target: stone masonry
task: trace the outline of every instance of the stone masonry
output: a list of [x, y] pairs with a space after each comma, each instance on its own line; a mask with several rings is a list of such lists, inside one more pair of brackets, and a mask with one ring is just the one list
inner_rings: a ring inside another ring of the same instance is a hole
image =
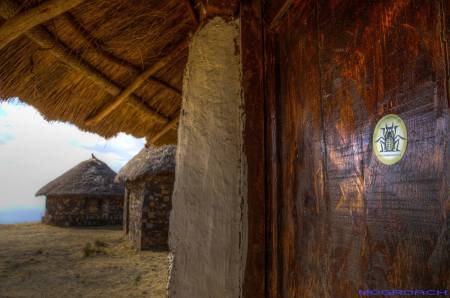
[[44, 223], [59, 226], [87, 226], [110, 225], [118, 225], [122, 224], [123, 214], [123, 197], [104, 197], [70, 196], [57, 197], [49, 196], [46, 201], [46, 212], [42, 220]]
[[171, 208], [171, 199], [174, 181], [174, 174], [149, 177], [135, 181], [129, 181], [126, 183], [125, 206], [124, 214], [125, 220], [124, 229], [127, 236], [134, 244], [136, 249], [140, 250], [151, 249], [167, 249], [168, 245], [168, 238], [169, 220]]

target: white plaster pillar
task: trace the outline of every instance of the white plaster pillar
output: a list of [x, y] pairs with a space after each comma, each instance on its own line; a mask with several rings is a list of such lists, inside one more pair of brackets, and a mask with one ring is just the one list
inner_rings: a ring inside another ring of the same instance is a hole
[[223, 298], [241, 296], [246, 250], [246, 202], [247, 192], [246, 159], [243, 152], [243, 144], [244, 106], [241, 89], [240, 32], [238, 20], [227, 22], [217, 16], [195, 33], [189, 49], [189, 56], [184, 79], [182, 108], [178, 134], [176, 176], [174, 189], [169, 241], [173, 259], [169, 284], [169, 296], [192, 298], [212, 297]]

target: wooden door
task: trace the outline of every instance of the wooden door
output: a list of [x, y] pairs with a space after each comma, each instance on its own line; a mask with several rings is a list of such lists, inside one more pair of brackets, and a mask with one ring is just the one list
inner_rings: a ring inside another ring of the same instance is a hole
[[[397, 289], [450, 289], [449, 240], [450, 181], [449, 166], [449, 140], [448, 47], [448, 11], [446, 1], [411, 1], [306, 0], [305, 1], [267, 1], [265, 10], [268, 128], [267, 136], [269, 196], [269, 297], [357, 297], [360, 292]], [[408, 147], [402, 161], [390, 166], [380, 163], [372, 152], [372, 135], [377, 121], [386, 114], [397, 114], [403, 119], [408, 130]]]

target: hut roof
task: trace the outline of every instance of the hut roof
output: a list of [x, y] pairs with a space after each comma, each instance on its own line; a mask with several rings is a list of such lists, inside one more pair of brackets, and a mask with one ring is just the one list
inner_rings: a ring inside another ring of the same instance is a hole
[[103, 162], [92, 156], [92, 158], [82, 162], [65, 173], [55, 179], [40, 189], [36, 194], [37, 197], [42, 195], [49, 196], [78, 195], [101, 196], [120, 196], [124, 194], [124, 186], [114, 181], [116, 173]]
[[[7, 40], [0, 33], [0, 100], [8, 100], [17, 97], [38, 109], [48, 121], [71, 122], [83, 130], [97, 133], [107, 138], [123, 132], [139, 137], [156, 138], [154, 144], [176, 143], [176, 124], [180, 108], [183, 70], [187, 59], [187, 46], [190, 33], [198, 27], [198, 21], [192, 2], [184, 0], [3, 0], [0, 3], [0, 30], [10, 30], [15, 37]], [[11, 27], [18, 22], [21, 26]]]
[[117, 182], [135, 181], [143, 177], [149, 177], [157, 175], [166, 174], [175, 172], [175, 159], [176, 147], [172, 145], [165, 145], [167, 146], [155, 147], [145, 147], [121, 169], [116, 177]]

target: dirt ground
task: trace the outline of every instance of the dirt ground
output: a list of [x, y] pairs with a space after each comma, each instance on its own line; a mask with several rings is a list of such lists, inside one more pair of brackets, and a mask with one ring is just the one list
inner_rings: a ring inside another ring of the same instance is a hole
[[119, 297], [166, 297], [166, 289], [168, 269], [168, 263], [167, 252], [135, 252], [128, 241], [124, 240], [122, 231], [118, 228], [61, 228], [35, 223], [31, 224], [0, 225], [0, 298], [13, 297], [56, 297], [60, 298], [79, 297], [107, 297], [112, 298]]

